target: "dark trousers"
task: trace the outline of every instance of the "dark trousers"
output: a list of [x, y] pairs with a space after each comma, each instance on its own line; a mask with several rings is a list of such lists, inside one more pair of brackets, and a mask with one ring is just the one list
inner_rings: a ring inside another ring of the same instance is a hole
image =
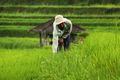
[[70, 35], [67, 36], [67, 37], [63, 39], [63, 44], [58, 43], [58, 50], [59, 52], [62, 48], [62, 46], [64, 46], [64, 50], [65, 50], [69, 49], [70, 43]]

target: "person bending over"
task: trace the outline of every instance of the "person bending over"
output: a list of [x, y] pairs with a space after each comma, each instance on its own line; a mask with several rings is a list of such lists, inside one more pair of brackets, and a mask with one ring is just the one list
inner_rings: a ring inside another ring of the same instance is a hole
[[57, 15], [56, 14], [55, 19], [53, 23], [53, 40], [52, 47], [53, 53], [56, 53], [61, 50], [62, 46], [64, 46], [64, 50], [67, 50], [69, 48], [70, 44], [70, 36], [72, 29], [72, 23], [69, 19], [65, 18], [61, 15]]

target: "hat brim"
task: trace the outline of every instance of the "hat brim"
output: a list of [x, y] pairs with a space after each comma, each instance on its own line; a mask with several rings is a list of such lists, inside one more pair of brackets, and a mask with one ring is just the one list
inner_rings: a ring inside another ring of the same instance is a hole
[[57, 25], [58, 25], [66, 21], [65, 20], [63, 17], [63, 19], [58, 22], [56, 21], [55, 20], [56, 24]]

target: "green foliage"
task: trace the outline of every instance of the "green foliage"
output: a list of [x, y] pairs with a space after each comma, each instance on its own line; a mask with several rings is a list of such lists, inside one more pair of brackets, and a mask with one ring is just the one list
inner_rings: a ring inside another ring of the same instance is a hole
[[[119, 61], [120, 53], [119, 55], [120, 48], [119, 50], [120, 45], [120, 41], [119, 43], [120, 38], [119, 33], [107, 32], [93, 32], [88, 36], [83, 44], [77, 43], [79, 44], [72, 44], [70, 50], [65, 52], [60, 52], [57, 54], [53, 54], [50, 47], [38, 48], [34, 48], [33, 45], [35, 45], [36, 39], [28, 38], [0, 38], [0, 41], [2, 45], [0, 48], [0, 79], [3, 80], [27, 80], [25, 79], [29, 80], [33, 79], [38, 80], [76, 80], [74, 79], [83, 80], [88, 80], [86, 79], [93, 80], [98, 80], [96, 79], [103, 80], [118, 80], [120, 75], [120, 71], [119, 67], [120, 67]], [[27, 47], [29, 46], [33, 47], [31, 48]], [[5, 46], [6, 44], [7, 48], [3, 46]], [[117, 34], [117, 37], [114, 36]], [[12, 46], [12, 50], [11, 48]]]
[[[120, 32], [119, 34], [120, 27], [119, 29], [120, 22], [119, 17], [120, 19], [119, 10], [120, 6], [118, 5], [103, 5], [81, 6], [74, 6], [72, 5], [66, 6], [66, 4], [85, 5], [95, 4], [100, 3], [100, 4], [109, 3], [114, 3], [118, 0], [111, 2], [112, 0], [105, 1], [93, 0], [90, 3], [90, 0], [60, 0], [41, 0], [36, 0], [32, 1], [24, 0], [1, 0], [0, 3], [0, 12], [1, 10], [0, 17], [0, 80], [119, 80], [120, 78], [120, 58], [119, 60], [120, 54]], [[57, 14], [62, 14], [66, 17], [70, 19], [74, 24], [78, 24], [87, 29], [87, 32], [79, 34], [79, 36], [87, 37], [84, 39], [82, 44], [79, 38], [78, 38], [76, 42], [71, 44], [69, 51], [62, 51], [57, 54], [53, 54], [52, 51], [51, 46], [49, 46], [41, 48], [39, 46], [39, 38], [37, 33], [29, 33], [28, 30], [32, 28], [38, 24], [45, 22], [50, 19], [54, 17]], [[62, 4], [62, 6], [53, 5], [55, 4]], [[29, 4], [39, 4], [37, 5], [27, 5]], [[54, 4], [50, 6], [49, 7], [49, 4]], [[48, 5], [44, 5], [44, 4], [48, 4]], [[5, 4], [7, 5], [2, 5]]]
[[119, 4], [118, 6], [106, 6], [102, 5], [104, 6], [99, 5], [87, 6], [70, 6], [72, 5], [67, 6], [61, 5], [62, 6], [54, 5], [34, 5], [36, 6], [32, 5], [28, 6], [30, 5], [1, 5], [0, 8], [1, 8], [0, 11], [6, 13], [10, 13], [8, 12], [13, 13], [20, 12], [18, 13], [25, 12], [23, 13], [27, 12], [31, 13], [35, 12], [40, 13], [46, 14], [44, 13], [51, 14], [66, 14], [64, 13], [68, 14], [70, 13], [73, 14], [119, 14], [120, 12], [120, 8]]
[[[18, 25], [22, 27], [23, 26], [35, 26], [40, 24], [41, 23], [48, 22], [46, 21], [50, 20], [50, 18], [46, 19], [48, 18], [44, 19], [45, 18], [39, 19], [34, 19], [30, 18], [32, 19], [28, 18], [0, 18], [0, 24], [4, 26], [5, 25]], [[71, 23], [85, 26], [115, 26], [116, 24], [116, 19], [99, 19], [101, 18], [95, 19], [96, 18], [91, 19], [87, 18], [89, 19], [85, 18], [87, 19], [80, 19], [76, 18], [72, 19], [74, 18], [68, 18], [73, 22]], [[120, 23], [118, 23], [118, 26], [120, 26]], [[117, 21], [120, 22], [119, 18]]]
[[60, 0], [62, 1], [56, 0], [1, 0], [0, 3], [1, 4], [13, 4], [11, 5], [18, 4], [16, 5], [21, 4], [35, 5], [37, 4], [38, 5], [46, 4], [47, 5], [85, 5], [98, 4], [119, 4], [120, 2], [119, 0]]
[[36, 38], [29, 38], [25, 37], [23, 38], [19, 38], [11, 37], [13, 38], [6, 37], [2, 38], [1, 36], [0, 41], [0, 48], [11, 49], [18, 49], [31, 48], [38, 48], [39, 46], [39, 40], [38, 38], [34, 39]]

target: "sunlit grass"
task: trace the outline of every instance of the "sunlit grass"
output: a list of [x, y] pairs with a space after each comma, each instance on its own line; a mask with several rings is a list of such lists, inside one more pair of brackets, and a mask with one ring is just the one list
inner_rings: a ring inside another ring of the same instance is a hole
[[[113, 79], [118, 80], [120, 79], [120, 68], [119, 70], [120, 64], [120, 58], [119, 60], [120, 55], [119, 50], [120, 52], [120, 41], [119, 43], [120, 38], [119, 33], [113, 32], [91, 32], [90, 34], [85, 40], [83, 44], [79, 44], [79, 40], [77, 44], [71, 44], [71, 47], [69, 51], [63, 52], [64, 51], [57, 53], [59, 54], [53, 54], [50, 46], [41, 48], [35, 46], [38, 40], [39, 39], [33, 38], [7, 38], [1, 37], [0, 40], [0, 44], [3, 46], [0, 46], [0, 79], [3, 80], [12, 80], [10, 79], [19, 80], [26, 80], [32, 79], [39, 80], [62, 80], [60, 79], [67, 80], [76, 80], [74, 79], [83, 80], [115, 80]], [[31, 46], [31, 48], [28, 47]], [[117, 33], [117, 38], [116, 36]]]
[[0, 7], [18, 7], [31, 8], [120, 8], [120, 6], [119, 5], [115, 5], [109, 4], [107, 5], [94, 5], [86, 6], [88, 5], [84, 6], [80, 6], [76, 5], [78, 6], [74, 5], [0, 5]]

